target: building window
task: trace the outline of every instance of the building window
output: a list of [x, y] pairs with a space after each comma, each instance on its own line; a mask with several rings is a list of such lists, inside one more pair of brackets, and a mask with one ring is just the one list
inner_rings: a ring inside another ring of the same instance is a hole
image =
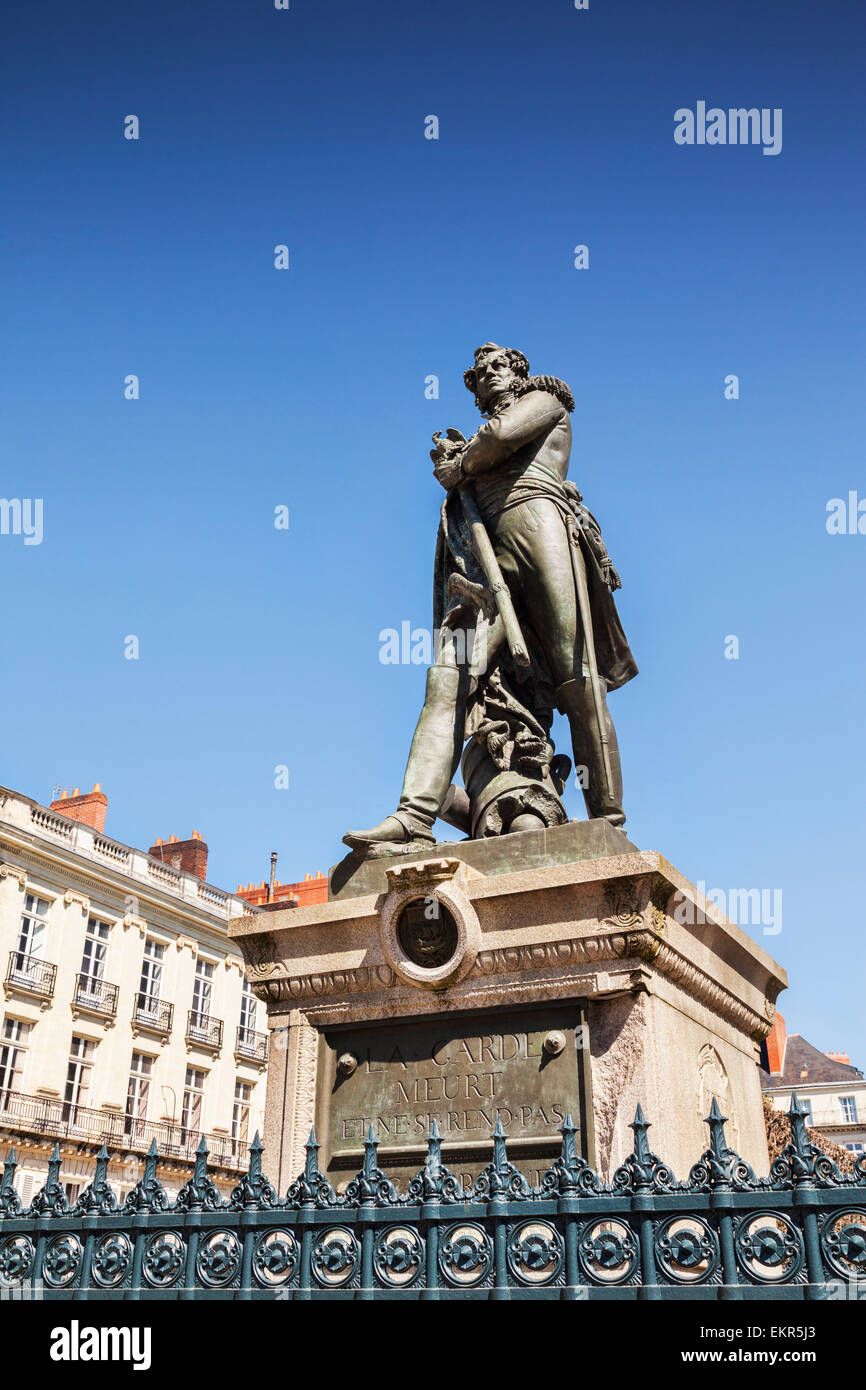
[[90, 1086], [96, 1043], [92, 1040], [77, 1036], [72, 1037], [64, 1097], [64, 1119], [74, 1123], [76, 1114], [78, 1108], [87, 1106], [90, 1092]]
[[813, 1125], [812, 1105], [811, 1100], [798, 1098], [800, 1107], [805, 1113], [805, 1123], [809, 1126]]
[[864, 1143], [854, 1141], [846, 1144], [845, 1148], [851, 1152], [858, 1155], [864, 1152]]
[[146, 1007], [146, 1001], [157, 1002], [160, 998], [163, 964], [166, 949], [165, 945], [148, 938], [145, 943], [142, 964], [140, 987], [140, 1007]]
[[853, 1096], [841, 1096], [840, 1101], [843, 1117], [843, 1121], [847, 1123], [857, 1123], [857, 1111], [856, 1098]]
[[193, 995], [193, 1012], [201, 1018], [207, 1019], [211, 1013], [212, 983], [214, 972], [214, 964], [198, 958], [196, 966]]
[[89, 916], [87, 925], [81, 971], [84, 976], [92, 980], [103, 980], [105, 963], [110, 928], [108, 924]]
[[206, 1074], [204, 1070], [187, 1067], [186, 1072], [182, 1111], [183, 1142], [187, 1142], [201, 1131], [203, 1107], [204, 1089]]
[[81, 1191], [81, 1183], [66, 1182], [62, 1184], [68, 1200], [73, 1206]]
[[251, 1084], [241, 1081], [236, 1081], [233, 1109], [231, 1134], [234, 1142], [239, 1145], [245, 1145], [248, 1140], [252, 1088]]
[[241, 999], [239, 1044], [241, 1048], [247, 1048], [254, 1047], [256, 1040], [255, 1036], [257, 1019], [257, 1001], [252, 991], [249, 981], [245, 979], [243, 985]]
[[42, 957], [49, 907], [48, 901], [32, 894], [27, 894], [22, 915], [17, 946], [17, 955], [14, 966], [15, 972], [26, 978], [31, 974]]
[[0, 1108], [7, 1109], [9, 1095], [21, 1091], [21, 1083], [32, 1024], [10, 1018], [4, 1019], [0, 1045]]
[[126, 1110], [126, 1133], [141, 1133], [141, 1123], [147, 1119], [151, 1078], [153, 1074], [154, 1058], [145, 1054], [133, 1052], [127, 1093]]

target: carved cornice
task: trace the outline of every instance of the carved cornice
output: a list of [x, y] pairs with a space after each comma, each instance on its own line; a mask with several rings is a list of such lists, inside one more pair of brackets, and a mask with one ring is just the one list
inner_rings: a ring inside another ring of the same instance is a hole
[[462, 861], [455, 858], [441, 857], [388, 867], [384, 870], [390, 891], [399, 891], [411, 888], [422, 889], [432, 884], [442, 882], [453, 878], [461, 867]]
[[[579, 967], [602, 965], [611, 961], [642, 960], [691, 996], [758, 1042], [768, 1035], [775, 1008], [767, 998], [761, 1015], [664, 941], [659, 933], [644, 925], [638, 929], [617, 931], [553, 941], [481, 950], [466, 980], [448, 993], [450, 998], [461, 1007], [472, 1007], [489, 993], [516, 1002], [522, 997], [536, 997], [539, 990], [557, 994], [582, 984]], [[340, 996], [373, 995], [394, 989], [400, 982], [388, 963], [290, 977], [284, 962], [275, 959], [276, 945], [272, 938], [261, 943], [259, 952], [248, 938], [244, 944], [253, 991], [262, 1002], [278, 1005]], [[644, 970], [631, 986], [634, 990], [650, 988], [651, 976]], [[496, 977], [496, 982], [480, 989], [472, 983], [480, 977]], [[533, 979], [510, 980], [506, 977], [523, 976], [532, 970]], [[631, 916], [627, 909], [616, 916]]]
[[22, 891], [26, 889], [27, 881], [27, 877], [25, 872], [7, 864], [0, 864], [0, 881], [7, 879], [7, 878], [16, 880], [19, 886]]
[[147, 925], [146, 920], [128, 913], [122, 920], [122, 926], [125, 931], [131, 928], [137, 929], [141, 937], [146, 937]]
[[85, 895], [69, 889], [63, 895], [63, 903], [68, 906], [75, 905], [80, 907], [85, 916], [90, 912], [90, 898]]

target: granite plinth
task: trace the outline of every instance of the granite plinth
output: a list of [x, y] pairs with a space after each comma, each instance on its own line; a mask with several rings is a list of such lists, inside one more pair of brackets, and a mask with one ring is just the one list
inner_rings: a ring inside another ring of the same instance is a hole
[[[683, 1178], [706, 1146], [705, 1119], [714, 1096], [728, 1119], [728, 1140], [760, 1174], [768, 1168], [758, 1069], [759, 1044], [772, 1026], [775, 999], [787, 982], [783, 969], [736, 924], [727, 920], [660, 853], [635, 851], [510, 869], [482, 844], [500, 868], [486, 874], [460, 845], [438, 845], [434, 855], [381, 865], [385, 890], [236, 920], [229, 931], [243, 952], [253, 989], [267, 1007], [271, 1046], [264, 1138], [267, 1168], [282, 1191], [302, 1168], [308, 1131], [316, 1120], [324, 1165], [338, 1187], [360, 1154], [362, 1127], [373, 1124], [382, 1167], [402, 1176], [416, 1167], [432, 1117], [440, 1126], [445, 1161], [469, 1176], [490, 1156], [492, 1127], [500, 1110], [514, 1146], [513, 1156], [532, 1176], [547, 1165], [551, 1146], [543, 1141], [564, 1109], [578, 1119], [581, 1152], [606, 1179], [632, 1149], [631, 1121], [638, 1101], [653, 1124], [651, 1143]], [[417, 912], [419, 902], [441, 905], [449, 921], [450, 958], [442, 960], [435, 917], [428, 932]], [[404, 907], [415, 903], [415, 936], [406, 933]]]

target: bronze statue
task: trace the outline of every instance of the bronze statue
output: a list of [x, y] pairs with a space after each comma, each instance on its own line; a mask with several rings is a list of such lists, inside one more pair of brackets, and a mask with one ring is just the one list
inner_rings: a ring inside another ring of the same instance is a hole
[[[611, 595], [621, 584], [602, 540], [600, 529], [568, 475], [574, 396], [564, 382], [550, 376], [530, 376], [528, 359], [521, 352], [488, 342], [475, 351], [474, 364], [463, 377], [486, 421], [469, 441], [455, 428], [434, 436], [434, 474], [446, 490], [437, 542], [434, 581], [434, 625], [441, 638], [435, 664], [428, 669], [426, 697], [412, 743], [397, 811], [372, 829], [346, 833], [344, 840], [361, 858], [415, 852], [435, 844], [432, 827], [439, 815], [474, 838], [557, 824], [568, 819], [560, 798], [571, 764], [555, 751], [549, 737], [554, 705], [568, 717], [575, 761], [589, 816], [624, 825], [619, 751], [605, 696], [638, 673]], [[463, 789], [451, 785], [462, 755]]]

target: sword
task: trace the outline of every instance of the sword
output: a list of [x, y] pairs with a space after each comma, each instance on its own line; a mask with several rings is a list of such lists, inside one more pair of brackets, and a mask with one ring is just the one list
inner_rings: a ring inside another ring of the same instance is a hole
[[530, 665], [530, 659], [519, 624], [507, 584], [504, 579], [478, 508], [471, 483], [467, 481], [459, 485], [459, 491], [465, 514], [471, 533], [476, 556], [502, 620], [510, 652], [518, 665], [525, 668]]
[[604, 770], [609, 797], [614, 797], [612, 772], [609, 751], [609, 743], [604, 718], [604, 705], [597, 663], [584, 558], [582, 553], [577, 527], [566, 522], [567, 531], [571, 531], [570, 538], [573, 542], [570, 547], [577, 599], [584, 634], [587, 658]]

